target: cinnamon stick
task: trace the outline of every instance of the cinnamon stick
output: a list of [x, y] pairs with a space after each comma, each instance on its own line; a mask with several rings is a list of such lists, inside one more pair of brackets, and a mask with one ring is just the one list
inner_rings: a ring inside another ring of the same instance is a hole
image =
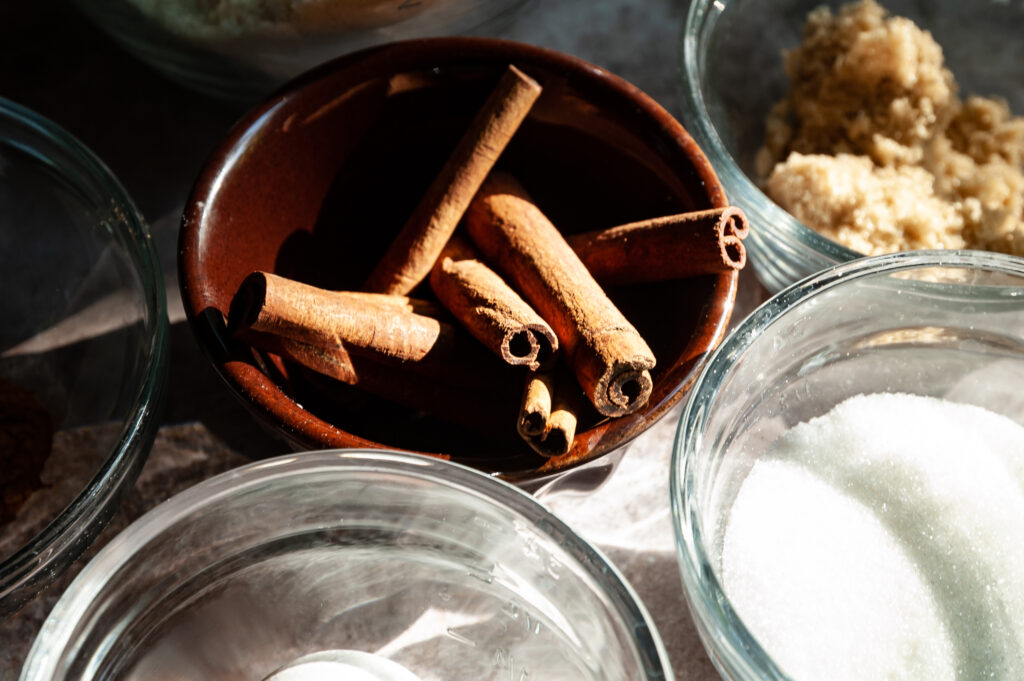
[[454, 341], [454, 327], [433, 317], [409, 311], [402, 299], [390, 299], [371, 294], [329, 291], [265, 272], [254, 272], [244, 280], [230, 306], [228, 325], [234, 331], [241, 329], [271, 333], [307, 343], [328, 347], [336, 347], [344, 343], [350, 350], [366, 352], [401, 361], [419, 362], [431, 354], [444, 354]]
[[560, 399], [560, 393], [556, 392], [556, 399], [544, 432], [539, 438], [533, 438], [527, 441], [537, 452], [546, 457], [560, 456], [568, 453], [572, 447], [574, 441], [577, 424], [577, 414], [568, 401]]
[[362, 300], [377, 304], [386, 305], [402, 310], [432, 317], [438, 317], [441, 313], [439, 306], [433, 301], [401, 295], [395, 295], [358, 291], [338, 291], [337, 293], [356, 300]]
[[519, 416], [517, 423], [517, 429], [521, 437], [528, 441], [533, 437], [540, 436], [544, 431], [551, 413], [553, 400], [554, 380], [553, 374], [548, 372], [530, 373], [525, 382]]
[[569, 236], [567, 241], [596, 280], [604, 284], [631, 284], [710, 274], [718, 274], [743, 268], [747, 259], [743, 240], [749, 232], [749, 223], [744, 212], [738, 206], [725, 207], [666, 216]]
[[467, 231], [479, 249], [517, 288], [554, 330], [576, 378], [587, 397], [601, 414], [613, 417], [623, 416], [641, 408], [650, 396], [653, 385], [649, 371], [655, 364], [655, 357], [641, 336], [609, 299], [555, 227], [532, 201], [517, 181], [505, 174], [493, 173], [481, 188], [466, 214]]
[[539, 372], [530, 374], [525, 385], [517, 428], [520, 435], [536, 452], [546, 457], [561, 456], [571, 449], [574, 440], [577, 423], [577, 411], [575, 401], [569, 397], [574, 386], [565, 386], [560, 380], [557, 385], [553, 373]]
[[[490, 392], [498, 384], [508, 382], [511, 368], [496, 361], [475, 340], [455, 325], [407, 310], [411, 304], [401, 297], [366, 293], [325, 290], [268, 273], [255, 272], [244, 280], [229, 309], [228, 328], [236, 338], [248, 338], [254, 333], [273, 335], [324, 349], [340, 349], [344, 355], [362, 355], [378, 363], [389, 364], [431, 379], [440, 378], [478, 393]], [[345, 378], [327, 373], [340, 381]], [[306, 367], [310, 364], [297, 360]]]
[[533, 371], [549, 363], [558, 347], [558, 340], [550, 326], [496, 273], [480, 260], [472, 246], [462, 238], [455, 236], [449, 241], [431, 272], [430, 285], [438, 299], [467, 329], [490, 350], [511, 365], [524, 365]]
[[541, 86], [514, 66], [510, 65], [404, 226], [368, 279], [364, 288], [369, 291], [396, 294], [407, 294], [428, 275], [442, 249], [456, 228], [472, 198], [541, 92]]

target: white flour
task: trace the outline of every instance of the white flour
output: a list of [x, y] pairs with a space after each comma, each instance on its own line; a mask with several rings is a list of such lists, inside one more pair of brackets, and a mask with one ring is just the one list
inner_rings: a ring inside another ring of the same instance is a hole
[[982, 408], [912, 395], [876, 394], [853, 397], [823, 416], [789, 429], [755, 465], [742, 485], [727, 521], [721, 567], [725, 590], [741, 618], [781, 669], [797, 681], [993, 679], [1024, 679], [1024, 426]]
[[247, 37], [298, 37], [305, 32], [366, 30], [406, 20], [434, 7], [450, 4], [452, 0], [424, 0], [405, 2], [401, 0], [129, 0], [136, 8], [174, 33], [198, 40]]

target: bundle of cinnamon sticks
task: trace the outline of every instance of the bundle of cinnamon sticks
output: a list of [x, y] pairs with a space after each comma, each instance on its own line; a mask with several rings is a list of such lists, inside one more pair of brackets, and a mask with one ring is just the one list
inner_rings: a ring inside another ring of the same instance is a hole
[[[515, 178], [493, 167], [543, 89], [535, 80], [510, 65], [361, 291], [329, 291], [264, 272], [254, 272], [241, 284], [229, 311], [228, 327], [243, 341], [322, 374], [408, 406], [449, 417], [468, 403], [499, 404], [489, 392], [515, 374], [523, 386], [518, 413], [507, 417], [534, 451], [549, 458], [570, 452], [581, 412], [588, 409], [610, 419], [634, 413], [649, 401], [656, 358], [644, 340], [601, 287], [718, 273], [743, 268], [748, 223], [741, 209], [731, 207], [671, 215], [564, 238]], [[425, 280], [435, 300], [410, 297]]]

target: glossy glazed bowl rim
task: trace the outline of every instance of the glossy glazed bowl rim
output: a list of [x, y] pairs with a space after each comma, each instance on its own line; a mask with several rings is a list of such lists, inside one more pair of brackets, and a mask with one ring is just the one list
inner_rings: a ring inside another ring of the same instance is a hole
[[[45, 154], [18, 142], [20, 148], [48, 164], [77, 190], [86, 192], [98, 188], [105, 194], [104, 202], [113, 205], [124, 226], [122, 246], [130, 257], [140, 285], [148, 329], [145, 363], [140, 370], [141, 383], [137, 387], [117, 441], [103, 464], [83, 490], [39, 533], [0, 564], [0, 603], [11, 597], [14, 610], [31, 598], [32, 594], [15, 594], [23, 589], [35, 592], [56, 578], [55, 563], [63, 562], [65, 567], [88, 546], [106, 523], [116, 496], [133, 483], [148, 453], [158, 425], [157, 421], [164, 399], [168, 359], [168, 327], [164, 286], [159, 263], [144, 219], [115, 175], [90, 149], [63, 128], [32, 110], [0, 96], [0, 119], [24, 130], [34, 143], [52, 147], [72, 160], [75, 165], [70, 167], [55, 166]], [[117, 235], [111, 234], [111, 243], [118, 243]]]
[[[761, 305], [735, 328], [709, 359], [693, 387], [681, 416], [674, 441], [670, 467], [670, 499], [677, 557], [686, 599], [709, 656], [723, 678], [736, 681], [787, 680], [732, 608], [703, 545], [704, 528], [696, 496], [695, 458], [700, 458], [705, 421], [718, 396], [719, 387], [734, 365], [741, 360], [767, 329], [784, 317], [799, 313], [802, 307], [820, 295], [840, 286], [877, 276], [922, 269], [945, 267], [1003, 272], [1024, 279], [1024, 258], [991, 252], [964, 250], [919, 250], [867, 257], [839, 264], [805, 278], [780, 292]], [[1024, 308], [1024, 286], [1007, 296], [1015, 305]], [[931, 286], [931, 282], [906, 282]]]
[[697, 141], [714, 159], [717, 173], [727, 188], [736, 187], [735, 192], [743, 196], [750, 211], [750, 204], [754, 204], [754, 211], [765, 218], [756, 224], [751, 236], [754, 241], [768, 244], [780, 241], [793, 241], [837, 263], [860, 258], [864, 255], [821, 235], [777, 204], [754, 183], [741, 168], [724, 144], [709, 115], [702, 87], [705, 81], [707, 48], [710, 34], [715, 30], [718, 18], [729, 0], [693, 0], [684, 21], [681, 49], [678, 54], [681, 91], [684, 99], [683, 116]]
[[[249, 112], [230, 131], [207, 160], [192, 189], [183, 214], [178, 253], [179, 278], [186, 315], [202, 349], [228, 387], [257, 417], [303, 449], [323, 447], [377, 447], [396, 450], [394, 445], [375, 442], [327, 422], [299, 407], [292, 398], [266, 381], [255, 387], [230, 360], [225, 335], [201, 315], [202, 282], [196, 270], [200, 259], [199, 218], [209, 203], [206, 199], [233, 152], [258, 122], [294, 93], [338, 72], [368, 70], [376, 58], [402, 62], [402, 69], [436, 60], [471, 60], [479, 56], [504, 55], [543, 62], [553, 71], [571, 73], [617, 101], [629, 101], [631, 110], [649, 120], [659, 140], [670, 141], [688, 161], [703, 186], [712, 207], [727, 206], [725, 192], [704, 152], [681, 124], [658, 103], [635, 86], [611, 72], [570, 55], [534, 45], [493, 38], [443, 37], [406, 40], [375, 46], [331, 60], [289, 82]], [[716, 284], [715, 293], [723, 293], [709, 307], [709, 313], [698, 328], [708, 330], [707, 342], [693, 346], [697, 351], [691, 363], [668, 364], [672, 386], [664, 397], [633, 414], [610, 422], [606, 418], [597, 427], [610, 427], [625, 435], [612, 446], [596, 448], [560, 467], [544, 463], [531, 470], [498, 471], [493, 474], [520, 484], [537, 484], [600, 459], [643, 433], [682, 399], [706, 358], [725, 336], [735, 301], [739, 273], [727, 274], [728, 284]], [[324, 442], [318, 423], [330, 427], [333, 441]], [[274, 401], [274, 389], [288, 400], [284, 407]]]
[[536, 532], [552, 541], [567, 553], [613, 605], [623, 631], [627, 631], [633, 649], [651, 679], [673, 680], [668, 655], [650, 614], [628, 581], [605, 555], [529, 494], [510, 484], [460, 464], [386, 449], [331, 449], [284, 455], [240, 466], [203, 481], [176, 494], [139, 518], [109, 542], [84, 568], [54, 606], [30, 650], [20, 677], [21, 681], [52, 681], [58, 671], [57, 663], [92, 602], [124, 566], [135, 560], [139, 550], [183, 520], [205, 511], [214, 503], [280, 482], [293, 482], [323, 474], [359, 479], [359, 475], [383, 473], [433, 483], [464, 494], [526, 520]]

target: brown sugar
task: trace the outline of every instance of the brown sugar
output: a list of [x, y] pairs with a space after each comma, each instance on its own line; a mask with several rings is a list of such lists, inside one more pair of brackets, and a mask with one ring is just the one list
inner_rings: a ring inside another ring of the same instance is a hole
[[846, 154], [832, 156], [792, 154], [768, 179], [769, 194], [804, 223], [815, 227], [816, 231], [858, 252], [872, 254], [914, 249], [964, 248], [964, 218], [951, 204], [937, 197], [931, 189], [932, 178], [926, 170], [916, 166], [878, 167], [868, 157]]
[[891, 16], [873, 0], [861, 0], [834, 12], [823, 7], [808, 15], [802, 44], [786, 54], [785, 65], [792, 84], [789, 96], [774, 107], [767, 120], [765, 142], [757, 160], [757, 172], [769, 196], [806, 225], [858, 252], [872, 254], [923, 248], [974, 248], [1024, 255], [1024, 118], [1012, 116], [1004, 101], [973, 96], [961, 101], [953, 75], [945, 66], [942, 51], [931, 35], [905, 18]]

